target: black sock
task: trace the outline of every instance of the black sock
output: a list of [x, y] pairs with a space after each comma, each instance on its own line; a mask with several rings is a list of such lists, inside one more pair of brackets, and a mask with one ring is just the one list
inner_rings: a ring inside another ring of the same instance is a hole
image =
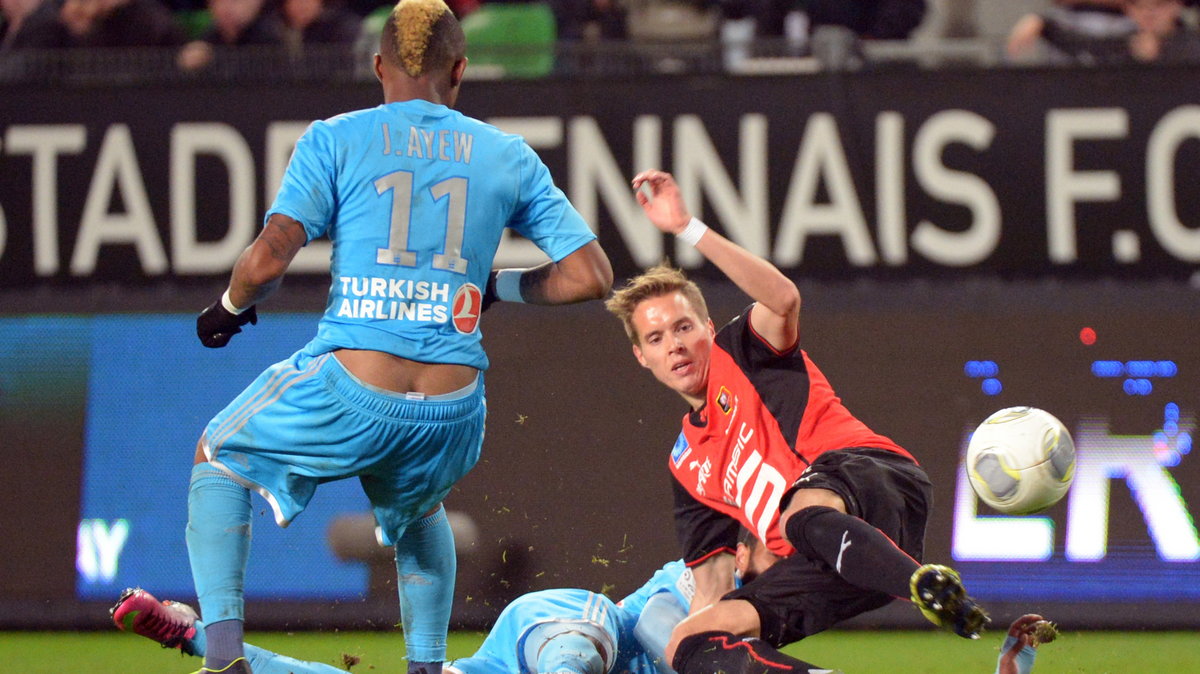
[[808, 674], [810, 670], [820, 668], [782, 653], [760, 639], [741, 639], [728, 632], [713, 631], [695, 634], [685, 638], [680, 642], [672, 662], [673, 669], [680, 674], [712, 674], [717, 671], [726, 674]]
[[443, 670], [442, 666], [442, 662], [422, 662], [409, 660], [407, 674], [442, 674]]
[[786, 525], [787, 538], [801, 555], [825, 562], [851, 584], [906, 599], [910, 597], [909, 580], [920, 564], [902, 550], [883, 532], [861, 519], [824, 506], [812, 506], [803, 509], [791, 516]]

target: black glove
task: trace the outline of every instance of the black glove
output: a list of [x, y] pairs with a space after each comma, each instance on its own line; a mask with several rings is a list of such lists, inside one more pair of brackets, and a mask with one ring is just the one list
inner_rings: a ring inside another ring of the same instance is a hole
[[235, 314], [229, 311], [223, 306], [222, 301], [218, 300], [204, 310], [197, 318], [197, 335], [204, 346], [210, 348], [220, 348], [227, 345], [232, 336], [242, 331], [240, 327], [248, 323], [257, 325], [257, 316], [255, 306], [250, 307], [239, 314]]
[[482, 297], [480, 312], [486, 311], [493, 303], [499, 301], [496, 292], [495, 287], [497, 271], [493, 270], [489, 274]]

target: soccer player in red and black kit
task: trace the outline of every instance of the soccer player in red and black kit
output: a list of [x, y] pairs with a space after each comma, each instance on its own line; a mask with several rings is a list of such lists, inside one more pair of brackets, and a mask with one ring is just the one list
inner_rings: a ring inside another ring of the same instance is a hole
[[[636, 278], [607, 301], [607, 308], [622, 320], [638, 361], [691, 405], [668, 463], [675, 479], [677, 533], [698, 585], [690, 616], [675, 629], [665, 655], [680, 674], [820, 671], [775, 649], [898, 598], [910, 598], [931, 621], [975, 639], [989, 618], [965, 592], [957, 573], [944, 566], [920, 564], [931, 493], [929, 479], [908, 451], [859, 422], [845, 407], [799, 343], [800, 294], [796, 286], [773, 265], [711, 230], [691, 216], [670, 173], [653, 170], [638, 174], [631, 183], [643, 208], [656, 228], [689, 242], [755, 302], [719, 331], [714, 327], [699, 289], [678, 270], [661, 265]], [[786, 558], [754, 580], [735, 590], [730, 582], [738, 526], [749, 528], [776, 554]]]

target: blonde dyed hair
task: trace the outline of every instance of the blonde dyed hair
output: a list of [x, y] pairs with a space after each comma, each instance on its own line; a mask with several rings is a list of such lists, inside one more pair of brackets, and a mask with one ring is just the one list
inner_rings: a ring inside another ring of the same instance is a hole
[[465, 40], [460, 26], [453, 13], [443, 0], [401, 0], [394, 7], [386, 22], [381, 36], [380, 53], [409, 76], [415, 78], [450, 67], [465, 55]]
[[623, 287], [615, 292], [605, 303], [606, 309], [620, 319], [631, 342], [635, 345], [640, 345], [640, 338], [633, 323], [633, 315], [639, 305], [644, 301], [677, 292], [681, 293], [696, 311], [702, 322], [706, 323], [709, 319], [707, 306], [699, 287], [687, 278], [682, 271], [664, 263], [649, 269], [640, 275], [632, 279]]

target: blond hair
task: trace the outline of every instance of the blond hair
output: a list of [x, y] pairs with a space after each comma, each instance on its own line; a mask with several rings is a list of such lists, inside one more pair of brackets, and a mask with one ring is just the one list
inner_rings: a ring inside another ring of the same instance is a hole
[[707, 306], [699, 287], [687, 278], [682, 271], [664, 263], [649, 269], [631, 280], [608, 299], [605, 304], [606, 309], [620, 319], [631, 342], [635, 345], [640, 345], [640, 339], [633, 324], [633, 315], [639, 305], [646, 300], [678, 292], [682, 294], [696, 311], [703, 323], [709, 320]]
[[401, 0], [395, 6], [384, 25], [381, 36], [380, 53], [410, 77], [417, 78], [429, 73], [449, 68], [465, 55], [465, 39], [460, 26], [452, 11], [443, 0]]

